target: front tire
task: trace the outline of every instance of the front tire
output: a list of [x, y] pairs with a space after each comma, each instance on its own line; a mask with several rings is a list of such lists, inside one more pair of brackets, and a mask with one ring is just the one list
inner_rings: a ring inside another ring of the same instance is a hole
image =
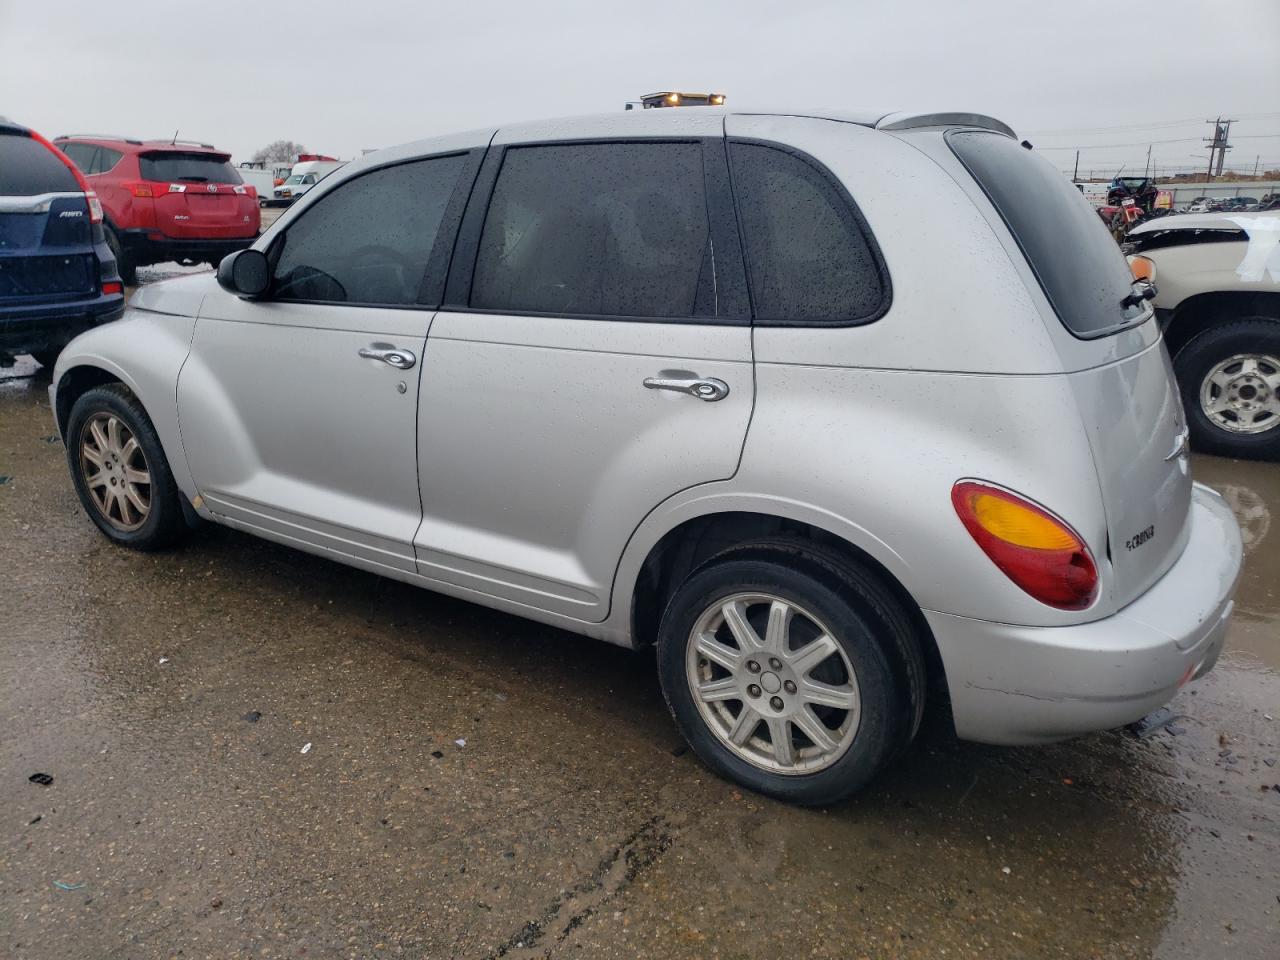
[[913, 737], [923, 709], [924, 669], [912, 623], [891, 591], [870, 572], [801, 544], [783, 541], [735, 549], [711, 561], [677, 589], [664, 614], [659, 633], [659, 668], [664, 695], [681, 731], [701, 760], [717, 773], [752, 790], [792, 803], [818, 805], [837, 802], [864, 787]]
[[86, 512], [106, 537], [116, 544], [143, 551], [159, 550], [177, 542], [186, 530], [179, 493], [154, 427], [135, 395], [119, 383], [103, 385], [85, 392], [72, 407], [65, 436], [68, 461], [75, 489]]
[[1173, 364], [1188, 419], [1193, 449], [1228, 457], [1273, 460], [1280, 459], [1280, 321], [1264, 317], [1250, 317], [1226, 322], [1198, 334], [1178, 352]]

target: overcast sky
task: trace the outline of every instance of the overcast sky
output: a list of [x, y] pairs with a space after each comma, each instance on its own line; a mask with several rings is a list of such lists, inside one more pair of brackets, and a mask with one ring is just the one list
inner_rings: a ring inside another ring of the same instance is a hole
[[620, 110], [624, 101], [661, 88], [724, 91], [731, 107], [780, 105], [869, 109], [953, 108], [990, 113], [1008, 122], [1062, 167], [1070, 170], [1074, 147], [1083, 147], [1081, 170], [1143, 167], [1149, 142], [1161, 167], [1202, 164], [1206, 117], [1233, 116], [1231, 165], [1280, 167], [1280, 0], [1178, 0], [1119, 4], [1097, 0], [924, 0], [766, 3], [748, 0], [671, 4], [636, 2], [387, 2], [383, 0], [296, 0], [276, 3], [230, 0], [198, 5], [143, 1], [0, 0], [0, 112], [50, 135], [86, 132], [207, 139], [243, 160], [264, 144], [284, 137], [345, 159], [371, 148], [462, 129], [546, 116]]

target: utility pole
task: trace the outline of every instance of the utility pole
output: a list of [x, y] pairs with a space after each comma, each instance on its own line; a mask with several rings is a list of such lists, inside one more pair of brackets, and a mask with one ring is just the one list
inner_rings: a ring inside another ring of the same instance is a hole
[[1144, 168], [1144, 177], [1148, 177], [1150, 174], [1150, 169], [1152, 145], [1149, 144], [1147, 153], [1146, 164]]
[[1225, 158], [1225, 152], [1231, 148], [1229, 142], [1229, 133], [1230, 125], [1235, 121], [1231, 119], [1224, 120], [1219, 116], [1215, 121], [1204, 121], [1213, 125], [1214, 133], [1212, 138], [1202, 138], [1209, 143], [1209, 163], [1207, 171], [1207, 180], [1211, 182], [1215, 174], [1215, 153], [1216, 155], [1216, 175], [1222, 175]]
[[1073, 182], [1078, 182], [1079, 178], [1078, 175], [1080, 151], [1077, 149], [1075, 157], [1075, 163], [1073, 173]]

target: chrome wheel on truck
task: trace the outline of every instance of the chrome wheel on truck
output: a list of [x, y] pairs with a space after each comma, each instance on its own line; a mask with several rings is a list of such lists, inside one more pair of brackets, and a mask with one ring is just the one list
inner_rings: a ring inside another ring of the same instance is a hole
[[1280, 425], [1280, 358], [1263, 354], [1236, 354], [1215, 364], [1205, 376], [1200, 388], [1200, 403], [1205, 416], [1217, 427], [1235, 433], [1256, 434]]

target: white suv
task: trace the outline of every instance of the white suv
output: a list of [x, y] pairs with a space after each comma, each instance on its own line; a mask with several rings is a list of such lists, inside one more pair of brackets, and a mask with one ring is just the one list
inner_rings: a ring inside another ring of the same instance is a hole
[[1002, 123], [977, 115], [831, 117], [737, 113], [708, 109], [643, 111], [458, 134], [368, 155], [323, 180], [249, 249], [223, 261], [218, 272], [141, 288], [124, 320], [76, 339], [61, 355], [50, 390], [76, 489], [91, 518], [113, 542], [145, 549], [168, 545], [198, 516], [375, 572], [626, 646], [658, 645], [662, 685], [679, 726], [706, 764], [749, 787], [796, 802], [827, 803], [862, 787], [917, 731], [930, 686], [946, 692], [959, 736], [996, 743], [1039, 743], [1134, 721], [1213, 666], [1223, 642], [1241, 557], [1240, 533], [1224, 501], [1189, 479], [1185, 424], [1149, 300], [1088, 204], [1054, 167], [1022, 147]]

